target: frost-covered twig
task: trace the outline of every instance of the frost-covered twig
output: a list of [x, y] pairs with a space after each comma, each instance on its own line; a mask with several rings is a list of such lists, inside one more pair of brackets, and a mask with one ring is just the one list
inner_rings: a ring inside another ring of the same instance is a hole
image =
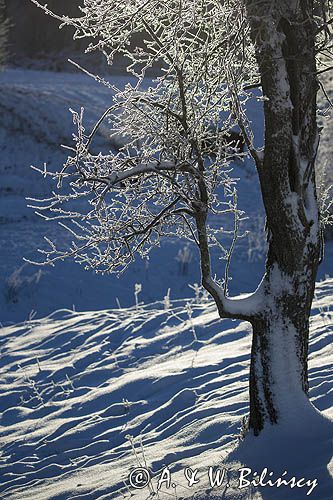
[[[245, 140], [252, 154], [256, 154], [249, 125], [235, 99], [235, 93], [241, 86], [243, 104], [250, 98], [253, 85], [258, 85], [258, 74], [253, 47], [249, 38], [249, 25], [243, 3], [237, 0], [225, 3], [215, 0], [209, 3], [187, 0], [177, 3], [177, 9], [172, 0], [158, 3], [152, 0], [127, 2], [120, 8], [115, 0], [90, 0], [83, 3], [80, 16], [74, 19], [54, 14], [56, 19], [75, 28], [75, 38], [89, 38], [88, 51], [101, 50], [111, 65], [115, 55], [127, 58], [130, 80], [120, 88], [94, 74], [90, 76], [110, 89], [112, 102], [89, 132], [85, 129], [84, 110], [72, 111], [76, 131], [68, 159], [62, 168], [54, 172], [40, 168], [41, 175], [53, 178], [56, 187], [49, 198], [41, 200], [31, 200], [33, 208], [47, 221], [57, 221], [70, 234], [70, 244], [63, 240], [60, 246], [55, 242], [45, 238], [47, 246], [40, 249], [42, 260], [39, 264], [51, 264], [70, 257], [86, 267], [102, 273], [122, 273], [139, 254], [145, 260], [153, 248], [160, 245], [163, 238], [174, 236], [184, 238], [198, 245], [201, 258], [202, 284], [217, 302], [221, 316], [230, 315], [226, 291], [211, 274], [210, 253], [214, 246], [225, 252], [224, 236], [229, 236], [229, 231], [212, 229], [207, 222], [207, 215], [230, 216], [239, 222], [241, 213], [233, 202], [237, 180], [232, 175], [231, 162], [244, 156], [242, 149]], [[94, 139], [102, 122], [108, 122], [111, 137], [122, 138], [117, 151], [93, 153]], [[234, 225], [231, 249], [227, 253], [226, 276], [229, 272], [230, 261], [238, 230], [238, 222]], [[242, 319], [248, 317], [237, 311], [235, 300], [232, 304], [232, 314]], [[154, 79], [145, 79], [147, 69], [153, 67], [156, 75]], [[47, 14], [53, 15], [48, 7], [39, 5]]]

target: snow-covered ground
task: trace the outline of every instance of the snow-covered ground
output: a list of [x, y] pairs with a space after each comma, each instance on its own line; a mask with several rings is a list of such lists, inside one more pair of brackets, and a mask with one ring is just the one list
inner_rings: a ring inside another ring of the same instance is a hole
[[[242, 419], [248, 411], [248, 378], [250, 343], [250, 329], [247, 324], [218, 319], [212, 303], [195, 304], [179, 300], [168, 310], [163, 303], [122, 309], [79, 313], [63, 310], [42, 319], [4, 328], [0, 331], [2, 392], [0, 398], [1, 416], [0, 429], [2, 444], [0, 463], [1, 499], [74, 499], [149, 498], [149, 487], [136, 490], [130, 487], [128, 477], [131, 471], [140, 466], [151, 468], [153, 476], [151, 486], [156, 490], [159, 475], [165, 466], [169, 466], [174, 487], [163, 484], [158, 497], [162, 499], [188, 497], [201, 492], [210, 466], [223, 465], [223, 461], [238, 441]], [[274, 427], [256, 441], [245, 442], [228, 464], [228, 469], [251, 463], [267, 467], [277, 476], [287, 470], [288, 476], [303, 477], [308, 480], [319, 479], [310, 499], [331, 500], [333, 480], [327, 468], [332, 456], [332, 422], [304, 414], [296, 432], [274, 435]], [[324, 416], [333, 418], [333, 314], [332, 309], [333, 283], [331, 279], [318, 284], [311, 325], [311, 350], [309, 363], [311, 400]], [[306, 499], [309, 488], [263, 488], [260, 493], [255, 489], [224, 492], [224, 483], [219, 498]], [[200, 471], [201, 484], [189, 488], [183, 472], [187, 466]]]
[[[254, 442], [248, 439], [226, 460], [241, 434], [242, 419], [248, 412], [248, 373], [250, 346], [250, 328], [248, 324], [218, 319], [213, 305], [205, 300], [185, 299], [196, 294], [188, 285], [199, 282], [198, 256], [191, 247], [187, 274], [182, 274], [177, 258], [186, 245], [181, 241], [164, 242], [151, 256], [149, 263], [137, 262], [121, 277], [97, 276], [70, 262], [57, 264], [55, 268], [39, 268], [23, 263], [23, 257], [35, 258], [44, 234], [60, 239], [66, 237], [56, 225], [49, 226], [26, 207], [25, 197], [48, 195], [50, 185], [28, 166], [47, 163], [52, 167], [63, 163], [66, 154], [58, 147], [60, 143], [69, 144], [72, 131], [68, 108], [86, 107], [88, 126], [109, 106], [112, 96], [109, 90], [83, 75], [32, 71], [10, 70], [0, 74], [0, 320], [4, 326], [0, 331], [0, 414], [0, 499], [79, 499], [148, 498], [151, 490], [129, 488], [128, 474], [145, 461], [154, 474], [150, 487], [156, 489], [159, 473], [169, 464], [174, 487], [163, 487], [156, 498], [207, 497], [205, 479], [209, 467], [219, 464], [235, 471], [242, 463], [261, 470], [265, 465], [277, 475], [288, 469], [288, 479], [292, 474], [310, 479], [317, 478], [319, 483], [311, 494], [312, 499], [327, 500], [332, 498], [333, 483], [327, 467], [332, 457], [332, 426], [325, 416], [332, 418], [333, 377], [332, 350], [333, 280], [328, 278], [333, 269], [333, 243], [326, 244], [326, 255], [318, 277], [317, 296], [314, 304], [311, 331], [310, 380], [312, 402], [323, 414], [305, 415], [297, 432], [275, 435], [273, 429]], [[250, 216], [244, 227], [252, 230], [250, 237], [239, 240], [232, 264], [232, 294], [255, 290], [263, 272], [264, 236], [258, 229], [264, 220], [257, 180], [250, 162], [235, 164], [235, 174], [239, 179], [239, 204]], [[307, 498], [307, 488], [263, 488], [261, 492], [228, 488], [219, 490], [219, 498]], [[251, 111], [258, 143], [262, 132], [260, 106], [255, 102]], [[200, 483], [189, 488], [184, 473], [184, 467], [199, 468]], [[97, 138], [96, 148], [110, 144], [105, 126]], [[135, 283], [143, 284], [138, 300], [145, 303], [135, 307]], [[214, 254], [213, 260], [217, 270], [221, 270], [221, 263]], [[170, 299], [163, 300], [170, 287]]]
[[[115, 307], [119, 301], [122, 307], [134, 304], [134, 290], [136, 282], [142, 284], [141, 299], [147, 302], [162, 300], [170, 288], [171, 298], [187, 298], [192, 292], [188, 285], [199, 282], [198, 256], [195, 248], [190, 248], [190, 260], [187, 274], [181, 274], [178, 259], [179, 252], [184, 250], [186, 243], [179, 241], [162, 242], [162, 247], [153, 251], [149, 262], [136, 261], [120, 279], [114, 276], [98, 276], [71, 262], [58, 263], [55, 268], [38, 268], [24, 263], [23, 258], [34, 259], [38, 258], [37, 248], [42, 247], [44, 234], [59, 239], [67, 237], [55, 223], [47, 224], [33, 213], [27, 206], [26, 197], [48, 196], [52, 185], [31, 169], [30, 165], [42, 167], [45, 161], [51, 169], [63, 164], [66, 152], [60, 148], [59, 144], [70, 144], [73, 130], [69, 107], [79, 110], [81, 106], [85, 107], [87, 118], [87, 128], [91, 127], [97, 117], [109, 106], [112, 99], [111, 91], [85, 75], [72, 73], [68, 74], [16, 69], [0, 73], [0, 277], [0, 321], [4, 324], [25, 320], [32, 316], [41, 317], [61, 308], [74, 308], [81, 311]], [[230, 271], [233, 278], [231, 289], [232, 293], [250, 292], [255, 289], [261, 278], [264, 264], [262, 247], [266, 235], [259, 229], [263, 224], [263, 209], [256, 176], [250, 162], [235, 164], [235, 176], [240, 177], [239, 190], [239, 205], [250, 217], [245, 226], [252, 231], [249, 237], [238, 241]], [[260, 105], [253, 100], [250, 116], [253, 121], [257, 143], [262, 140], [262, 121]], [[319, 273], [319, 280], [333, 269], [333, 247], [330, 243], [327, 247], [327, 257]], [[96, 140], [96, 149], [111, 146], [106, 124], [101, 130]], [[215, 254], [216, 272], [223, 272], [223, 264]], [[111, 82], [121, 86], [124, 77], [111, 76]]]
[[[110, 104], [113, 92], [83, 74], [68, 74], [20, 70], [8, 70], [0, 74], [0, 173], [1, 177], [0, 194], [0, 284], [0, 319], [4, 324], [26, 320], [32, 313], [40, 317], [63, 307], [79, 310], [100, 309], [117, 306], [116, 297], [123, 307], [134, 304], [134, 290], [136, 282], [142, 284], [141, 298], [146, 302], [163, 299], [170, 287], [172, 298], [184, 298], [192, 293], [188, 285], [199, 281], [198, 255], [195, 248], [191, 248], [187, 274], [181, 274], [178, 254], [186, 247], [186, 242], [175, 241], [163, 242], [162, 248], [153, 251], [149, 262], [138, 261], [119, 279], [114, 276], [97, 276], [70, 262], [60, 263], [54, 268], [38, 268], [24, 263], [22, 258], [38, 259], [36, 249], [42, 245], [44, 235], [58, 239], [68, 237], [55, 223], [49, 225], [35, 215], [27, 206], [26, 197], [48, 196], [52, 186], [29, 166], [33, 165], [42, 167], [45, 161], [51, 169], [63, 164], [65, 153], [58, 145], [71, 143], [72, 121], [68, 108], [79, 110], [81, 106], [85, 106], [87, 117], [87, 128], [91, 127], [94, 121]], [[255, 289], [260, 279], [264, 261], [251, 262], [251, 273], [243, 264], [248, 265], [248, 243], [246, 238], [236, 250], [233, 273], [236, 293]], [[258, 224], [261, 212], [258, 186], [249, 166], [240, 164], [235, 166], [235, 175], [242, 177], [242, 194], [239, 205], [253, 216], [252, 225]], [[96, 148], [109, 147], [110, 143], [105, 124], [97, 138]], [[122, 77], [112, 77], [111, 81], [117, 85], [122, 85]], [[257, 242], [253, 241], [251, 248], [255, 249]], [[223, 271], [220, 261], [219, 268]]]

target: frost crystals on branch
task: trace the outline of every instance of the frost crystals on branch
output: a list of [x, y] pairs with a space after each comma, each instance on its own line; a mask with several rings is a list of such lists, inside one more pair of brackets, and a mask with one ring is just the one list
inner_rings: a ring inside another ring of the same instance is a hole
[[[102, 272], [122, 272], [139, 255], [145, 259], [153, 247], [160, 245], [161, 238], [175, 236], [188, 239], [198, 245], [201, 256], [204, 286], [216, 289], [221, 296], [227, 292], [227, 283], [222, 288], [213, 281], [210, 268], [210, 251], [213, 246], [220, 246], [227, 261], [227, 270], [232, 251], [224, 248], [223, 229], [210, 228], [209, 215], [230, 216], [236, 232], [242, 213], [238, 210], [235, 189], [236, 180], [231, 175], [230, 161], [244, 155], [242, 144], [245, 138], [250, 148], [252, 139], [247, 133], [246, 124], [236, 133], [237, 117], [231, 85], [238, 85], [239, 106], [243, 106], [249, 95], [241, 89], [255, 80], [252, 44], [245, 42], [248, 32], [242, 6], [237, 2], [229, 2], [222, 6], [218, 0], [209, 3], [196, 1], [167, 2], [138, 1], [126, 2], [120, 10], [118, 2], [85, 1], [81, 18], [62, 21], [76, 25], [76, 37], [92, 36], [99, 41], [87, 50], [101, 49], [111, 64], [116, 53], [129, 58], [129, 80], [121, 90], [108, 83], [113, 103], [88, 134], [85, 129], [82, 112], [72, 112], [77, 130], [71, 155], [62, 169], [54, 173], [43, 170], [41, 174], [52, 176], [57, 183], [57, 188], [49, 199], [32, 201], [39, 214], [48, 220], [58, 220], [71, 234], [74, 240], [69, 248], [59, 248], [50, 240], [48, 250], [40, 250], [44, 255], [44, 263], [53, 263], [57, 260], [72, 257], [87, 267]], [[105, 154], [93, 152], [93, 140], [102, 122], [108, 120], [111, 138], [121, 138], [122, 146]], [[153, 67], [156, 76], [153, 80], [145, 77], [147, 69]], [[228, 281], [228, 272], [222, 273]], [[235, 232], [232, 247], [237, 237]]]

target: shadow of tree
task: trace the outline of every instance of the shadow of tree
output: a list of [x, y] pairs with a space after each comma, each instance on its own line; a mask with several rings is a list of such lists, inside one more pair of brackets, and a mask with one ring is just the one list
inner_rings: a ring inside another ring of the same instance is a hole
[[[287, 498], [291, 500], [302, 500], [309, 497], [318, 500], [331, 500], [333, 490], [333, 467], [332, 450], [333, 422], [312, 407], [312, 411], [308, 412], [300, 418], [299, 425], [294, 422], [288, 429], [288, 425], [273, 426], [265, 431], [258, 437], [248, 434], [245, 438], [228, 456], [224, 466], [228, 469], [231, 487], [230, 494], [226, 492], [224, 497], [218, 498], [261, 498], [265, 500], [280, 500]], [[282, 478], [290, 484], [278, 486], [275, 483], [278, 478]], [[262, 482], [263, 486], [258, 485], [260, 475], [266, 468], [267, 472]], [[240, 468], [246, 468], [251, 470], [244, 470], [242, 483], [240, 483]], [[238, 489], [238, 495], [234, 497], [231, 492]], [[254, 480], [254, 484], [247, 484]], [[297, 481], [301, 481], [297, 487]]]

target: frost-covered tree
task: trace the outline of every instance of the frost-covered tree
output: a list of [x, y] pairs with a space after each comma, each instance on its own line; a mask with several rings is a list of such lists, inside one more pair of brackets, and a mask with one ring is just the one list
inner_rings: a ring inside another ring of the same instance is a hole
[[0, 70], [5, 63], [7, 59], [8, 51], [8, 33], [9, 29], [7, 16], [6, 13], [6, 9], [5, 0], [0, 0]]
[[[129, 80], [123, 89], [96, 77], [113, 91], [113, 103], [89, 134], [84, 127], [83, 113], [72, 113], [77, 129], [75, 144], [67, 161], [59, 172], [41, 172], [54, 177], [57, 187], [50, 198], [37, 203], [39, 211], [46, 219], [59, 219], [72, 235], [71, 248], [59, 248], [49, 240], [49, 250], [43, 250], [45, 264], [71, 257], [96, 271], [120, 273], [140, 254], [144, 259], [163, 237], [176, 236], [185, 237], [196, 244], [200, 254], [202, 285], [215, 300], [220, 317], [250, 321], [253, 329], [250, 375], [250, 409], [249, 426], [257, 436], [267, 423], [275, 424], [288, 417], [290, 406], [285, 396], [292, 400], [295, 415], [299, 415], [309, 404], [307, 367], [310, 311], [322, 246], [314, 167], [319, 138], [316, 120], [316, 95], [318, 90], [316, 57], [331, 37], [331, 23], [327, 6], [308, 0], [164, 0], [133, 0], [120, 3], [115, 0], [85, 0], [81, 8], [82, 16], [75, 19], [57, 16], [61, 22], [76, 27], [75, 37], [92, 39], [87, 51], [101, 50], [110, 64], [119, 53], [128, 59]], [[230, 297], [228, 291], [228, 270], [241, 216], [237, 206], [236, 180], [232, 177], [231, 161], [242, 153], [236, 138], [246, 143], [248, 154], [253, 158], [259, 178], [266, 215], [268, 250], [265, 275], [254, 293], [244, 297]], [[245, 108], [247, 101], [257, 95], [252, 92], [260, 86], [264, 103], [264, 147], [257, 148]], [[92, 148], [94, 137], [103, 120], [109, 120], [111, 137], [121, 138], [123, 146], [119, 150], [96, 154]], [[213, 214], [233, 220], [232, 243], [226, 248], [224, 240], [225, 230], [210, 223]], [[211, 252], [214, 245], [219, 248], [226, 262], [224, 276], [216, 277], [211, 265]], [[145, 78], [147, 70], [153, 67], [158, 75], [153, 81]]]

